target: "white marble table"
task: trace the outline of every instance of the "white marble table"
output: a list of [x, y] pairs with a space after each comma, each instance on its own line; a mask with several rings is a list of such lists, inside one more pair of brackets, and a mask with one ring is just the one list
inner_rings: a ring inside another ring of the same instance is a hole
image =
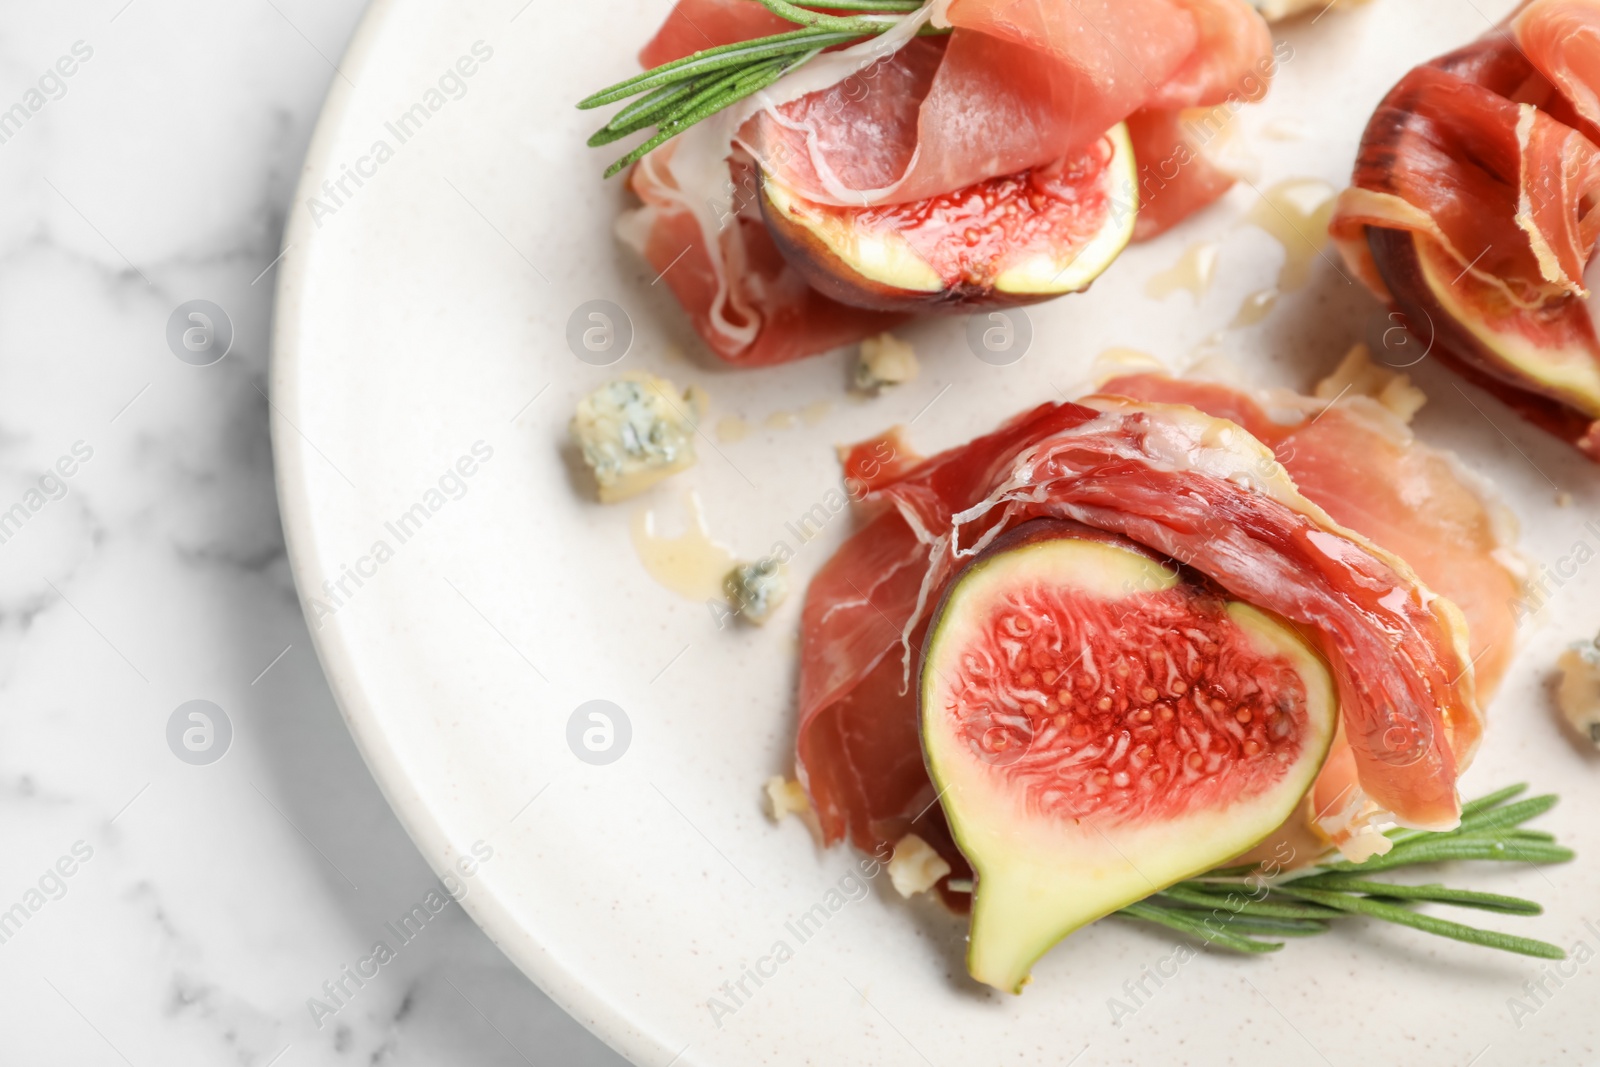
[[[81, 1065], [568, 1064], [622, 1062], [527, 982], [453, 903], [404, 945], [386, 927], [437, 884], [387, 806], [343, 727], [312, 649], [287, 569], [273, 486], [265, 393], [270, 308], [284, 214], [326, 87], [363, 7], [361, 0], [6, 0], [0, 11], [0, 593], [0, 1002], [0, 1063]], [[195, 298], [220, 304], [235, 328], [227, 358], [203, 368], [176, 359], [165, 336], [173, 309]], [[168, 719], [191, 699], [220, 706], [233, 730], [225, 758], [203, 766], [180, 761], [168, 743]], [[396, 957], [360, 988], [343, 974], [383, 939]], [[313, 1013], [312, 997], [339, 1010]], [[323, 987], [344, 982], [335, 1002]]]

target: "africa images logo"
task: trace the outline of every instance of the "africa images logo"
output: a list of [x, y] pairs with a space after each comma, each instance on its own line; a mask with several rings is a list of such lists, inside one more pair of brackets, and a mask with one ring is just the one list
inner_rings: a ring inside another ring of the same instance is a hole
[[350, 163], [340, 163], [337, 175], [324, 180], [319, 194], [314, 194], [306, 199], [306, 208], [317, 227], [344, 208], [368, 180], [377, 176], [380, 167], [394, 159], [398, 150], [415, 137], [451, 100], [458, 101], [468, 95], [468, 81], [494, 56], [494, 49], [481, 39], [471, 45], [469, 54], [462, 55], [438, 77], [436, 85], [426, 88], [418, 101], [384, 124], [385, 137], [375, 138], [368, 151]]

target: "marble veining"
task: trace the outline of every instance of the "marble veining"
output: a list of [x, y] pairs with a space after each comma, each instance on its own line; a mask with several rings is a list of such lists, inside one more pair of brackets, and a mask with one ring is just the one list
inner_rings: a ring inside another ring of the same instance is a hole
[[[7, 0], [0, 46], [0, 110], [21, 101], [28, 118], [0, 136], [0, 560], [0, 992], [6, 1005], [0, 1063], [113, 1065], [613, 1064], [622, 1062], [528, 983], [451, 900], [408, 940], [331, 1014], [312, 1010], [344, 968], [395, 937], [387, 924], [439, 886], [374, 785], [341, 721], [311, 646], [288, 569], [274, 493], [267, 406], [268, 328], [284, 217], [323, 97], [364, 6], [357, 0], [102, 0], [46, 5]], [[178, 305], [202, 298], [223, 308], [233, 327], [232, 349], [209, 367], [178, 360], [167, 342], [168, 319]], [[168, 719], [192, 699], [219, 708], [232, 732], [225, 756], [194, 764], [175, 756]]]

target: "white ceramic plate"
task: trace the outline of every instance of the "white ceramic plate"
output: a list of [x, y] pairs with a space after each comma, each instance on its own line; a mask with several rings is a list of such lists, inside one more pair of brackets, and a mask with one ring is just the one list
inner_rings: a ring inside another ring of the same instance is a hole
[[[1164, 239], [1129, 251], [1089, 293], [1032, 309], [1034, 347], [1019, 364], [993, 368], [968, 353], [960, 320], [910, 327], [925, 373], [915, 384], [869, 403], [847, 399], [842, 355], [760, 372], [726, 372], [702, 360], [663, 284], [610, 236], [623, 191], [598, 177], [609, 156], [582, 146], [596, 118], [571, 108], [578, 97], [633, 70], [633, 54], [666, 12], [665, 0], [524, 6], [527, 0], [377, 0], [340, 67], [292, 210], [277, 313], [272, 397], [280, 489], [294, 566], [324, 665], [363, 753], [421, 850], [441, 873], [479, 843], [494, 854], [465, 881], [467, 910], [540, 986], [618, 1050], [646, 1065], [1067, 1063], [1371, 1062], [1533, 1063], [1593, 1058], [1593, 975], [1580, 966], [1528, 1017], [1510, 1006], [1545, 965], [1365, 924], [1255, 960], [1202, 954], [1159, 985], [1144, 975], [1172, 954], [1170, 938], [1113, 920], [1080, 933], [1045, 959], [1024, 997], [993, 995], [964, 980], [961, 924], [924, 899], [905, 904], [880, 880], [802, 944], [785, 924], [848, 881], [853, 855], [816, 850], [798, 821], [774, 827], [761, 816], [760, 783], [790, 766], [797, 596], [768, 629], [717, 628], [708, 609], [655, 584], [630, 547], [635, 505], [596, 506], [562, 450], [574, 399], [621, 369], [648, 368], [709, 391], [713, 415], [747, 419], [748, 437], [702, 448], [700, 465], [640, 502], [678, 524], [685, 488], [699, 492], [712, 533], [748, 557], [789, 540], [802, 584], [848, 531], [842, 516], [802, 547], [786, 527], [840, 483], [831, 446], [907, 420], [925, 451], [960, 442], [1023, 407], [1079, 388], [1102, 349], [1130, 346], [1182, 363], [1277, 274], [1282, 248], [1241, 220], [1257, 197], [1250, 185]], [[1383, 0], [1281, 30], [1294, 49], [1268, 102], [1240, 119], [1263, 188], [1291, 176], [1343, 182], [1370, 107], [1406, 68], [1485, 29], [1478, 7], [1449, 0]], [[1600, 549], [1597, 471], [1424, 360], [1414, 373], [1433, 398], [1417, 426], [1497, 480], [1526, 520], [1529, 556], [1553, 567], [1581, 541]], [[1600, 858], [1600, 831], [1580, 814], [1592, 804], [1594, 761], [1559, 730], [1543, 687], [1556, 647], [1600, 626], [1600, 566], [1578, 566], [1531, 625], [1469, 788], [1529, 778], [1570, 798], [1544, 825]], [[1353, 342], [1385, 326], [1371, 299], [1344, 280], [1329, 255], [1262, 325], [1225, 331], [1221, 346], [1261, 381], [1308, 386]], [[1546, 917], [1501, 925], [1561, 943], [1600, 945], [1588, 858], [1566, 868], [1476, 870], [1473, 882], [1546, 901]], [[579, 363], [565, 343], [569, 314], [593, 298], [621, 304], [636, 330], [630, 355], [611, 370]], [[631, 720], [631, 746], [608, 766], [580, 763], [566, 741], [569, 715], [591, 698], [615, 702]], [[1145, 282], [1199, 240], [1220, 241], [1218, 280], [1204, 297], [1147, 298]], [[1112, 1024], [1112, 997], [1137, 1010]], [[781, 940], [794, 956], [761, 963]]]

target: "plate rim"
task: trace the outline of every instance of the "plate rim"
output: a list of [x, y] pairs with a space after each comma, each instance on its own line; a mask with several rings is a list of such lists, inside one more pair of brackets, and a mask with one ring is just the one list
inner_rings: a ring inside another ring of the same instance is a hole
[[[346, 625], [335, 615], [318, 626], [306, 593], [316, 537], [306, 474], [307, 447], [297, 421], [301, 369], [301, 308], [316, 231], [307, 212], [297, 210], [331, 172], [331, 152], [344, 130], [363, 75], [377, 54], [377, 42], [403, 0], [370, 0], [345, 48], [319, 112], [290, 202], [270, 323], [268, 387], [269, 423], [275, 486], [289, 567], [310, 640], [341, 716], [381, 794], [436, 877], [445, 878], [456, 852], [437, 814], [400, 765], [373, 701], [354, 680], [359, 672], [344, 636]], [[544, 947], [501, 900], [494, 878], [480, 878], [480, 891], [462, 896], [457, 902], [500, 951], [559, 1008], [629, 1062], [641, 1063], [673, 1056], [674, 1050], [618, 1003], [584, 981]]]

